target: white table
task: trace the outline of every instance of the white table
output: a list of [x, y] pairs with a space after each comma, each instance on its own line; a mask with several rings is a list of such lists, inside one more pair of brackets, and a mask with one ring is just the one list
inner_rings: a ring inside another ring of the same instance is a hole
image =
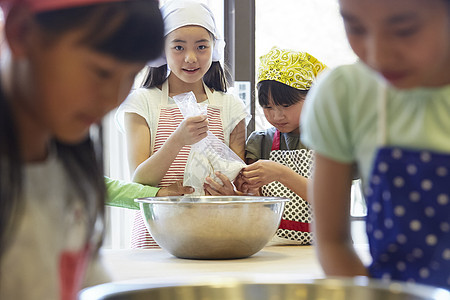
[[[315, 251], [314, 246], [267, 246], [251, 257], [242, 259], [222, 260], [196, 260], [176, 258], [164, 250], [160, 249], [136, 250], [137, 249], [114, 250], [102, 249], [101, 256], [114, 281], [130, 281], [138, 283], [142, 283], [177, 279], [184, 279], [204, 278], [214, 276], [233, 277], [258, 275], [277, 276], [291, 276], [308, 279], [323, 278], [324, 274], [318, 262]], [[354, 246], [365, 264], [370, 263], [370, 257], [368, 253], [368, 246], [364, 244], [358, 244]]]

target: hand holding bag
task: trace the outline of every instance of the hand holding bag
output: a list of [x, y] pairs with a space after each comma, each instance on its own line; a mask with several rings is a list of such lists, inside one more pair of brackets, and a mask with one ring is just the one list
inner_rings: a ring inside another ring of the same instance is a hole
[[[205, 195], [203, 185], [207, 176], [220, 183], [223, 183], [214, 173], [218, 171], [228, 177], [232, 182], [246, 165], [242, 159], [212, 133], [208, 130], [207, 137], [192, 145], [185, 169], [183, 185], [192, 187], [196, 190], [190, 196], [198, 196]], [[193, 91], [175, 96], [173, 98], [183, 115], [185, 119], [195, 116], [206, 114], [206, 105], [202, 106], [198, 104]]]

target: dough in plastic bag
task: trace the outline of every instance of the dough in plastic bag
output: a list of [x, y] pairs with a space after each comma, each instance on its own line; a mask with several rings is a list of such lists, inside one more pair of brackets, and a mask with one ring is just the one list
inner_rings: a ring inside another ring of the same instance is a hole
[[[246, 166], [243, 160], [226, 145], [209, 131], [205, 138], [191, 146], [191, 150], [187, 160], [184, 176], [183, 185], [193, 187], [196, 191], [189, 195], [196, 196], [205, 195], [203, 186], [207, 176], [211, 177], [217, 182], [222, 183], [220, 179], [215, 176], [215, 172], [219, 171], [232, 181], [237, 177], [242, 168]], [[173, 97], [185, 119], [194, 116], [206, 114], [206, 106], [200, 106], [197, 101], [193, 92], [181, 94]]]

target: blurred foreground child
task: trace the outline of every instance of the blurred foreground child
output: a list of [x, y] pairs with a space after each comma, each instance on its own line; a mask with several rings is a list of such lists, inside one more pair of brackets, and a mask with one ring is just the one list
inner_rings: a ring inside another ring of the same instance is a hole
[[75, 299], [80, 287], [108, 280], [96, 258], [103, 234], [103, 218], [105, 191], [100, 143], [89, 135], [90, 126], [99, 123], [103, 116], [122, 102], [128, 94], [136, 75], [146, 63], [160, 54], [163, 42], [163, 24], [157, 2], [145, 0], [0, 0], [1, 6], [5, 14], [4, 41], [1, 54], [0, 121], [0, 299]]
[[[349, 44], [362, 61], [355, 64], [336, 68], [321, 80], [310, 92], [302, 116], [303, 141], [316, 152], [312, 191], [309, 198], [313, 205], [317, 246], [320, 261], [327, 275], [342, 276], [368, 275], [372, 277], [422, 283], [449, 288], [450, 284], [450, 56], [450, 0], [339, 0]], [[353, 164], [358, 166], [365, 190], [368, 211], [366, 221], [370, 250], [373, 261], [367, 269], [362, 263], [352, 246], [350, 227], [350, 196]]]

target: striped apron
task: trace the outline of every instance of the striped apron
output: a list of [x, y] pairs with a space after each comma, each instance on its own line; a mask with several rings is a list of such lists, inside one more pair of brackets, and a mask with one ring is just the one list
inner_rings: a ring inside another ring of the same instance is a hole
[[[168, 80], [166, 80], [162, 86], [161, 101], [160, 100], [158, 126], [154, 140], [154, 148], [152, 154], [160, 149], [169, 137], [177, 128], [183, 120], [183, 116], [176, 103], [168, 104], [169, 94]], [[131, 247], [144, 249], [159, 248], [159, 246], [151, 236], [146, 227], [140, 211], [135, 211], [131, 240]], [[160, 182], [159, 187], [166, 187], [178, 181], [183, 180], [184, 172], [191, 146], [187, 145], [182, 148], [164, 176]], [[214, 102], [214, 95], [204, 83], [204, 87], [209, 102], [207, 110], [208, 124], [209, 130], [224, 143], [223, 125], [221, 118], [221, 106]]]

